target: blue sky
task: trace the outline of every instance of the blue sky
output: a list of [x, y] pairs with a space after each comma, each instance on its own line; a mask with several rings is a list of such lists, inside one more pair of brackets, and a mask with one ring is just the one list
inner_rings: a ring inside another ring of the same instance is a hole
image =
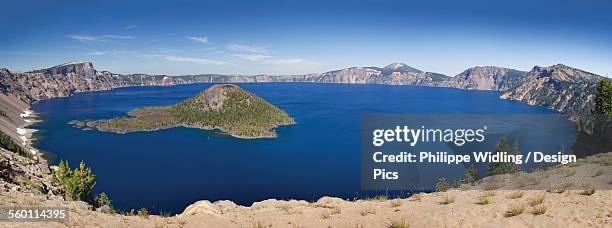
[[494, 65], [529, 71], [534, 65], [544, 66], [561, 63], [602, 75], [612, 75], [612, 2], [603, 0], [509, 1], [330, 1], [231, 1], [27, 1], [3, 2], [0, 17], [0, 67], [23, 71], [47, 67], [75, 60], [92, 61], [97, 69], [120, 73], [183, 74], [208, 73], [239, 74], [296, 74], [320, 72], [354, 66], [384, 66], [393, 62], [402, 62], [422, 70], [454, 75], [471, 66]]

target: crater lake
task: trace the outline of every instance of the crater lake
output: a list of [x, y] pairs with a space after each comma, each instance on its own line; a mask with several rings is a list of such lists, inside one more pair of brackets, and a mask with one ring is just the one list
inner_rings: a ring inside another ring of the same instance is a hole
[[[73, 96], [40, 101], [31, 106], [41, 121], [29, 127], [37, 129], [35, 147], [45, 153], [51, 165], [57, 164], [60, 159], [67, 160], [73, 167], [81, 161], [92, 167], [96, 177], [95, 193], [106, 192], [112, 200], [115, 207], [124, 210], [146, 207], [153, 213], [163, 212], [180, 213], [187, 206], [199, 200], [230, 200], [243, 205], [271, 198], [280, 199], [296, 199], [312, 201], [324, 196], [331, 196], [352, 199], [380, 193], [360, 191], [360, 117], [365, 114], [481, 114], [494, 115], [517, 114], [554, 114], [554, 111], [513, 101], [499, 99], [500, 92], [404, 86], [349, 84], [282, 83], [237, 83], [242, 87], [287, 112], [298, 124], [277, 128], [278, 138], [247, 140], [235, 138], [216, 131], [184, 128], [176, 128], [157, 131], [122, 134], [77, 129], [67, 123], [72, 120], [105, 119], [122, 116], [134, 108], [171, 105], [195, 95], [214, 84], [197, 84], [162, 87], [131, 87], [99, 92], [78, 93]], [[546, 142], [549, 149], [557, 151], [561, 142], [569, 149], [575, 137], [569, 128], [561, 127], [556, 136], [561, 135], [562, 141]], [[531, 143], [525, 140], [522, 145]], [[530, 138], [543, 139], [539, 136]]]

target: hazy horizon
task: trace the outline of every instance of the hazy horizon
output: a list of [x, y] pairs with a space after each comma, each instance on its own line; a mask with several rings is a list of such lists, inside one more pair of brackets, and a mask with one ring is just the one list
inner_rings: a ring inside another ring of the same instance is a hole
[[71, 61], [81, 60], [92, 62], [97, 69], [126, 74], [136, 73], [178, 75], [213, 73], [232, 75], [280, 75], [317, 73], [352, 67], [376, 66], [383, 67], [392, 63], [403, 63], [421, 70], [453, 76], [468, 68], [476, 66], [497, 66], [527, 71], [534, 66], [548, 66], [560, 63], [604, 76], [612, 74], [612, 52], [610, 24], [612, 24], [612, 2], [602, 1], [521, 1], [505, 2], [473, 1], [458, 2], [452, 1], [414, 2], [386, 1], [272, 1], [262, 2], [240, 1], [177, 1], [173, 2], [145, 1], [119, 2], [115, 1], [95, 2], [73, 1], [51, 2], [25, 1], [4, 3], [5, 12], [0, 17], [0, 66], [11, 70], [24, 71], [45, 68]]

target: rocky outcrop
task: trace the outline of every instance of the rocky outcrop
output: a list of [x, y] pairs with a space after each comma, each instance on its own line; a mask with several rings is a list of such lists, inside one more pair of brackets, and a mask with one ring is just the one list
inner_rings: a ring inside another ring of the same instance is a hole
[[594, 105], [594, 96], [597, 83], [603, 79], [603, 77], [584, 71], [561, 64], [557, 64], [549, 67], [541, 67], [537, 66], [527, 73], [523, 83], [504, 92], [501, 96], [502, 99], [508, 99], [520, 101], [533, 105], [544, 106], [562, 113], [584, 115], [590, 115]]
[[52, 185], [49, 168], [44, 160], [40, 161], [36, 161], [29, 159], [10, 151], [0, 148], [0, 186], [3, 186], [4, 190], [7, 190], [24, 193], [33, 194], [57, 195], [60, 190]]
[[332, 71], [321, 74], [317, 77], [313, 78], [313, 82], [324, 83], [345, 83], [368, 84], [408, 85], [429, 86], [440, 86], [443, 81], [450, 79], [448, 76], [441, 74], [428, 72], [424, 72], [401, 63], [393, 63], [383, 68], [373, 67], [354, 67], [340, 70]]
[[527, 72], [507, 68], [491, 66], [482, 67], [478, 66], [476, 67], [470, 68], [446, 82], [449, 87], [466, 89], [471, 90], [486, 90], [503, 91], [519, 85], [523, 82]]
[[362, 67], [353, 67], [351, 68], [334, 71], [327, 72], [322, 74], [316, 78], [316, 82], [323, 83], [353, 83], [362, 84], [382, 82], [381, 73], [380, 69], [376, 68]]
[[94, 69], [93, 64], [89, 62], [78, 61], [76, 62], [72, 62], [60, 65], [50, 68], [45, 71], [47, 71], [51, 74], [55, 75], [64, 74], [72, 74], [81, 75], [85, 78], [90, 79], [95, 77], [96, 73]]

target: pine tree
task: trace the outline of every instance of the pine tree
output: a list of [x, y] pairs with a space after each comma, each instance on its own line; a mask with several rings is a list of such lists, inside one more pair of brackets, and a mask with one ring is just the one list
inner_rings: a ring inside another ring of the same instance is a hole
[[603, 79], [598, 85], [595, 96], [595, 108], [593, 111], [594, 114], [599, 115], [606, 117], [612, 117], [612, 80], [607, 79]]
[[[513, 144], [513, 148], [511, 154], [516, 156], [520, 155], [520, 151], [518, 141], [515, 137]], [[515, 163], [511, 163], [512, 167], [511, 172], [517, 172], [521, 171], [521, 166]]]
[[478, 172], [474, 165], [473, 164], [465, 170], [464, 175], [465, 177], [464, 182], [468, 184], [472, 184], [475, 183], [478, 177]]
[[[493, 175], [509, 173], [512, 169], [512, 167], [511, 163], [503, 162], [494, 162], [489, 164], [489, 168], [488, 169], [489, 175]], [[508, 153], [509, 149], [509, 145], [508, 140], [504, 137], [502, 137], [496, 147], [494, 154], [504, 153]]]
[[450, 185], [446, 179], [445, 177], [440, 177], [438, 181], [435, 186], [435, 191], [438, 192], [445, 192], [450, 189]]
[[53, 178], [54, 181], [64, 189], [64, 195], [67, 200], [91, 200], [91, 194], [92, 190], [96, 183], [95, 180], [95, 176], [92, 171], [91, 167], [86, 167], [84, 162], [81, 162], [79, 166], [72, 171], [69, 166], [67, 161], [60, 161], [58, 171], [54, 173]]

